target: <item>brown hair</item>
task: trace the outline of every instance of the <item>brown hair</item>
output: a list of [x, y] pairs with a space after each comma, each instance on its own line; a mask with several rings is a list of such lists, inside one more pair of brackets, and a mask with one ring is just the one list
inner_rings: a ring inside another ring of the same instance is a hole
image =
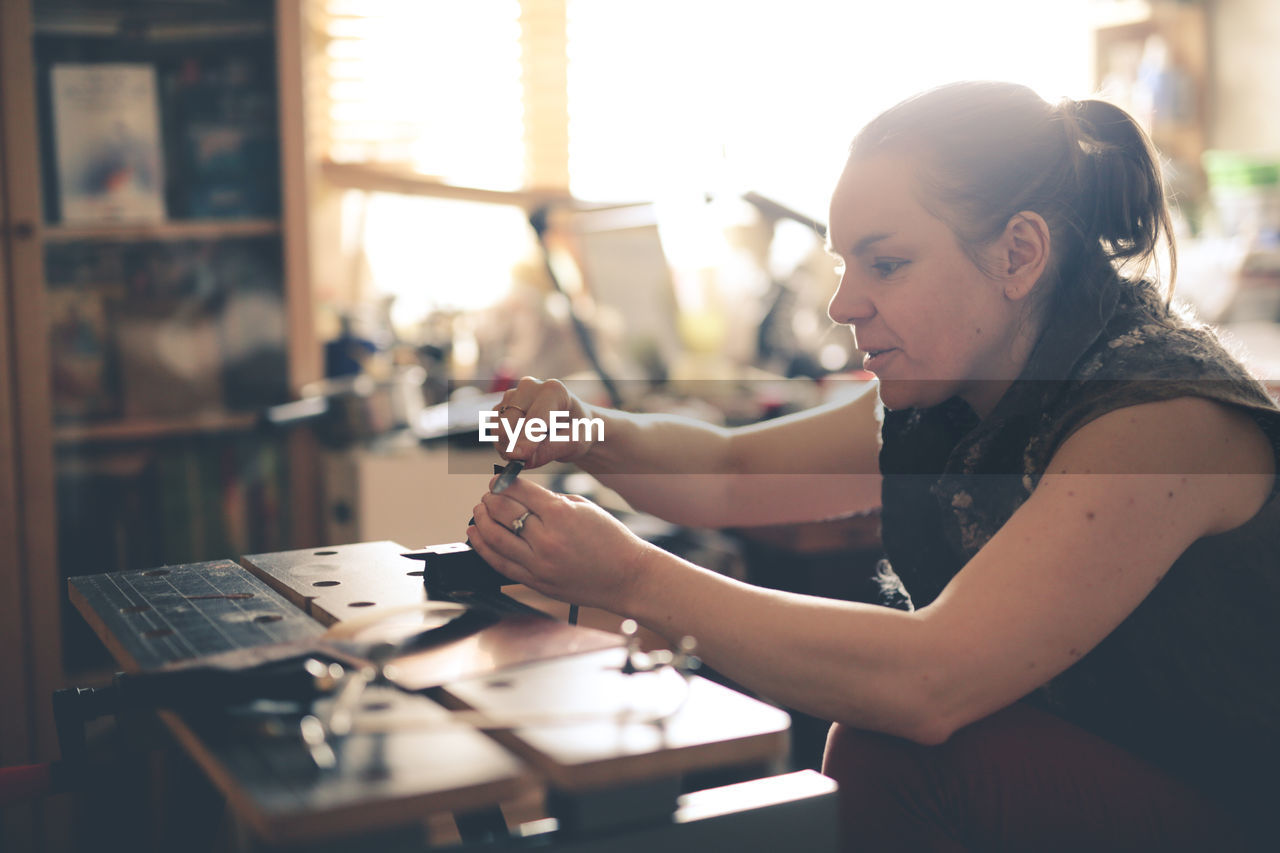
[[[921, 156], [921, 188], [942, 207], [933, 211], [949, 223], [970, 256], [977, 258], [976, 249], [998, 237], [1014, 214], [1025, 209], [1039, 213], [1050, 226], [1053, 249], [1047, 273], [1055, 299], [1076, 304], [1116, 278], [1111, 270], [1145, 272], [1155, 261], [1161, 239], [1168, 244], [1171, 284], [1176, 273], [1176, 256], [1158, 157], [1147, 136], [1127, 112], [1105, 101], [1093, 99], [1050, 104], [1026, 86], [1001, 82], [975, 81], [949, 84], [909, 98], [878, 116], [862, 129], [851, 145], [850, 159], [888, 151]], [[1077, 282], [1085, 292], [1064, 293], [1060, 282]], [[1151, 283], [1132, 281], [1132, 285], [1150, 289]]]

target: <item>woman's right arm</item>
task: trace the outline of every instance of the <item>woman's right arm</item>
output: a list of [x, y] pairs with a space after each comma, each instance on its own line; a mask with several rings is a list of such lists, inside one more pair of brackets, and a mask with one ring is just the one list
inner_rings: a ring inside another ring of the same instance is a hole
[[682, 417], [631, 413], [586, 405], [557, 382], [526, 379], [505, 395], [502, 406], [516, 406], [529, 416], [547, 418], [551, 411], [568, 410], [571, 417], [600, 418], [604, 440], [533, 444], [522, 438], [506, 457], [526, 459], [532, 467], [557, 459], [572, 462], [623, 496], [632, 507], [679, 524], [709, 527], [748, 526], [832, 518], [871, 510], [879, 505], [877, 397], [872, 383], [856, 398], [746, 427], [729, 429]]

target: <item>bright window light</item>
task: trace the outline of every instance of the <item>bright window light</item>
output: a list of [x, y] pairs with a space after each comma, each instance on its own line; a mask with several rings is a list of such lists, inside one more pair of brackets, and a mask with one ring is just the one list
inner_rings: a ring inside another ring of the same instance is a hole
[[[591, 200], [658, 200], [751, 189], [825, 221], [828, 196], [854, 132], [876, 113], [915, 91], [956, 79], [985, 78], [1021, 81], [1050, 98], [1088, 95], [1092, 60], [1087, 0], [776, 0], [566, 0], [568, 133], [554, 116], [529, 123], [524, 111], [539, 107], [522, 88], [521, 68], [533, 63], [565, 63], [554, 44], [545, 54], [521, 55], [521, 0], [319, 0], [327, 11], [326, 140], [333, 160], [397, 162], [452, 183], [508, 189], [525, 182], [527, 128], [550, 127], [542, 146], [567, 145], [570, 191]], [[375, 194], [365, 202], [349, 237], [363, 242], [361, 294], [395, 294], [400, 318], [437, 308], [464, 309], [490, 304], [508, 288], [510, 266], [527, 248], [528, 228], [519, 210]]]
[[958, 79], [1003, 79], [1027, 84], [1048, 98], [1087, 95], [1091, 76], [1088, 0], [949, 0], [744, 2], [737, 0], [568, 0], [571, 189], [586, 198], [653, 198], [662, 194], [731, 185], [768, 194], [824, 220], [827, 198], [855, 130], [881, 110], [922, 89]]
[[454, 183], [509, 189], [520, 186], [523, 166], [523, 125], [518, 0], [487, 0], [467, 3], [447, 0], [329, 0], [326, 19], [328, 155], [338, 161], [377, 160], [400, 163]]
[[353, 207], [351, 219], [362, 234], [370, 284], [376, 292], [396, 295], [391, 317], [398, 325], [409, 326], [432, 311], [471, 311], [491, 306], [509, 291], [511, 267], [533, 253], [533, 235], [523, 212], [513, 207], [377, 193], [370, 194], [350, 193], [346, 202]]

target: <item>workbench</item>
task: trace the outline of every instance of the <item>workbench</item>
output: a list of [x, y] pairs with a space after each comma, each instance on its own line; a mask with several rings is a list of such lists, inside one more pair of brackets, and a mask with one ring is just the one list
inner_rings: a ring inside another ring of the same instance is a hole
[[[692, 672], [693, 657], [642, 651], [620, 633], [558, 621], [512, 589], [427, 591], [423, 565], [403, 558], [404, 546], [384, 541], [247, 556], [231, 560], [75, 577], [68, 582], [70, 599], [125, 671], [116, 681], [122, 696], [152, 696], [136, 685], [177, 684], [173, 677], [194, 678], [213, 697], [159, 703], [154, 714], [221, 793], [248, 849], [365, 849], [375, 839], [380, 850], [452, 849], [613, 851], [636, 850], [836, 850], [836, 785], [813, 771], [763, 773], [746, 781], [700, 791], [682, 791], [682, 780], [723, 767], [781, 767], [787, 758], [789, 717], [784, 711]], [[289, 685], [304, 665], [315, 685], [332, 675], [336, 683], [304, 701], [226, 692], [205, 677], [268, 673], [273, 694]], [[501, 810], [516, 801], [544, 803], [544, 813], [521, 822]], [[441, 815], [452, 815], [459, 833], [443, 843], [424, 828]]]

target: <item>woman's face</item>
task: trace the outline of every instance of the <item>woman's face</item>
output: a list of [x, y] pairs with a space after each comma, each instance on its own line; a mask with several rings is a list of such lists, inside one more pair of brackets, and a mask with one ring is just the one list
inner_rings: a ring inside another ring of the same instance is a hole
[[[882, 154], [849, 162], [831, 199], [829, 245], [841, 264], [839, 286], [828, 307], [834, 322], [852, 326], [857, 347], [865, 353], [863, 367], [879, 377], [881, 399], [888, 409], [933, 406], [957, 394], [985, 416], [1025, 364], [1027, 347], [1018, 339], [1022, 313], [1018, 305], [1006, 298], [1000, 277], [987, 275], [964, 250], [949, 226], [924, 208], [910, 159]], [[992, 271], [1000, 268], [998, 240], [981, 259]]]

